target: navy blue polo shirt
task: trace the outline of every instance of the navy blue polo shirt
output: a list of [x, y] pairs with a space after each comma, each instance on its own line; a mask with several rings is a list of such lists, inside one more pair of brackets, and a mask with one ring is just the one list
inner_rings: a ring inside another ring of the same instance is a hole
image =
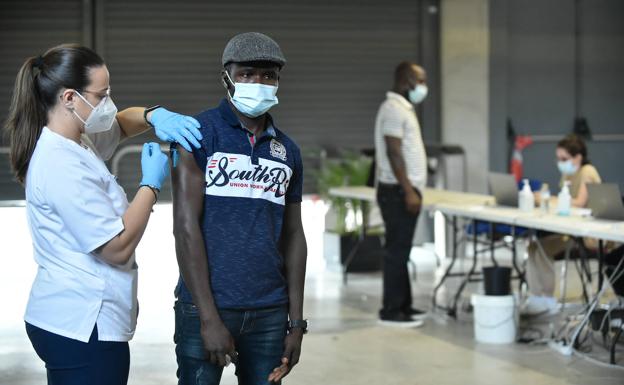
[[[284, 268], [284, 259], [279, 250], [279, 243], [286, 203], [302, 202], [303, 171], [300, 151], [298, 145], [273, 125], [273, 120], [269, 119], [270, 125], [259, 138], [253, 139], [253, 135], [243, 127], [225, 98], [217, 108], [205, 111], [194, 117], [201, 123], [202, 147], [194, 150], [193, 155], [200, 169], [205, 172], [205, 194], [202, 220], [202, 229], [209, 268], [211, 285], [217, 308], [222, 309], [249, 309], [288, 304], [287, 285]], [[192, 298], [181, 276], [176, 291], [179, 300], [192, 303]]]

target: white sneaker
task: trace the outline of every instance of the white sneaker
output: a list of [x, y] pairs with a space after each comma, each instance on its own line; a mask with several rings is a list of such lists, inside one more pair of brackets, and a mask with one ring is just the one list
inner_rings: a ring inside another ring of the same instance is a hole
[[559, 309], [558, 302], [554, 297], [542, 296], [529, 296], [525, 302], [522, 306], [520, 310], [520, 314], [524, 316], [529, 316], [548, 315], [557, 313]]
[[385, 326], [397, 327], [404, 328], [415, 328], [423, 326], [424, 323], [423, 320], [416, 320], [409, 316], [402, 313], [394, 317], [383, 317], [378, 320], [379, 324]]

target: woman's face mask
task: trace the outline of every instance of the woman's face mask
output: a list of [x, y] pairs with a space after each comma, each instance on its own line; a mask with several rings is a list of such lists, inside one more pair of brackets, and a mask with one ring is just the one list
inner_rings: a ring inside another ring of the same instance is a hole
[[236, 83], [231, 79], [227, 70], [225, 70], [226, 75], [235, 88], [234, 95], [230, 95], [229, 90], [228, 93], [230, 99], [239, 112], [247, 116], [253, 118], [260, 116], [267, 112], [269, 109], [278, 104], [278, 99], [276, 96], [278, 86], [267, 85], [258, 83]]
[[562, 174], [567, 176], [575, 174], [578, 170], [578, 167], [573, 163], [572, 159], [569, 159], [565, 161], [558, 161], [557, 164], [558, 168], [561, 173]]
[[90, 106], [92, 110], [91, 113], [85, 121], [73, 109], [73, 112], [84, 125], [84, 130], [86, 134], [90, 134], [108, 131], [111, 129], [118, 110], [110, 96], [110, 90], [108, 90], [106, 95], [95, 107], [84, 97], [76, 90], [76, 93], [86, 104]]

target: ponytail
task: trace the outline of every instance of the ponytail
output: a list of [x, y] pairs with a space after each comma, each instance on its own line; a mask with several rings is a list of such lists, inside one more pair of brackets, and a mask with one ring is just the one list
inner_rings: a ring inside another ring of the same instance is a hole
[[48, 114], [59, 102], [59, 94], [63, 89], [68, 88], [82, 90], [90, 83], [89, 72], [93, 67], [104, 65], [102, 58], [89, 48], [73, 45], [61, 45], [48, 50], [44, 55], [27, 59], [20, 69], [17, 75], [7, 121], [5, 127], [10, 143], [10, 160], [13, 171], [18, 182], [24, 184], [30, 161], [43, 128], [47, 124]]
[[38, 74], [39, 68], [34, 67], [41, 62], [40, 58], [32, 57], [25, 61], [17, 75], [6, 125], [6, 129], [10, 139], [10, 162], [18, 182], [23, 184], [30, 160], [43, 127], [46, 123], [47, 118], [45, 109], [40, 101], [35, 78]]

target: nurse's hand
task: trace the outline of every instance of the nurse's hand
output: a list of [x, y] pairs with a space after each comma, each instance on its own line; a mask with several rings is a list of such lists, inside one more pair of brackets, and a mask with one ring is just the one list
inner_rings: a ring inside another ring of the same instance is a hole
[[141, 158], [142, 178], [140, 185], [146, 185], [154, 187], [160, 190], [163, 182], [169, 171], [168, 162], [168, 158], [161, 150], [159, 144], [151, 142], [152, 143], [145, 143], [143, 147]]
[[200, 125], [198, 121], [192, 117], [179, 114], [160, 107], [150, 113], [148, 119], [154, 127], [155, 133], [159, 139], [169, 142], [176, 142], [183, 146], [188, 152], [192, 152], [191, 144], [196, 148], [201, 147], [199, 140], [203, 139], [199, 129]]

